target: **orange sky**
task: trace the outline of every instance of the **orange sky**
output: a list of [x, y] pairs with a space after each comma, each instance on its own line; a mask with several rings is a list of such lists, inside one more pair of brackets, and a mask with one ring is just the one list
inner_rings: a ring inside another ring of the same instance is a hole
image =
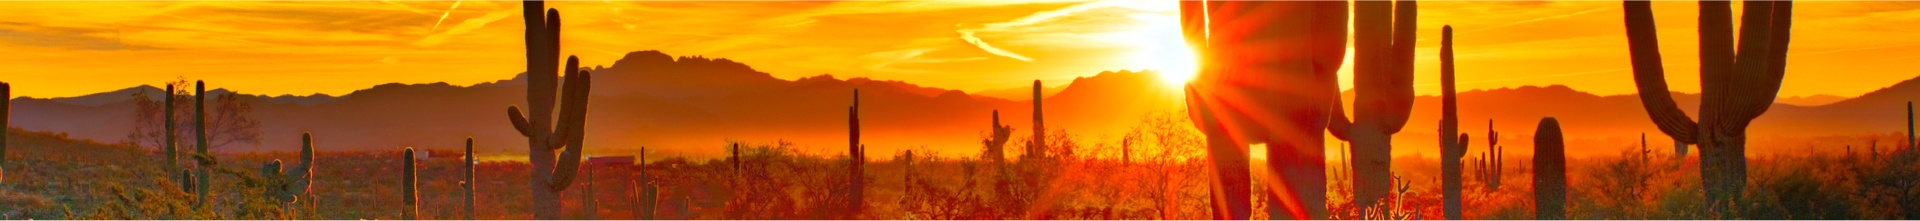
[[[523, 68], [518, 2], [466, 1], [353, 1], [349, 2], [13, 2], [0, 10], [0, 75], [0, 81], [13, 82], [16, 96], [51, 97], [74, 96], [166, 81], [180, 76], [207, 80], [213, 86], [260, 94], [341, 94], [387, 82], [422, 83], [443, 81], [463, 85], [509, 78]], [[1183, 54], [1173, 1], [1034, 2], [1014, 1], [824, 2], [661, 2], [587, 1], [549, 3], [564, 14], [563, 53], [580, 55], [585, 65], [606, 65], [630, 50], [661, 50], [670, 54], [730, 58], [786, 79], [823, 74], [906, 81], [927, 86], [975, 91], [1019, 87], [1036, 78], [1055, 84], [1104, 70], [1180, 68]], [[1424, 94], [1436, 93], [1438, 31], [1441, 25], [1455, 25], [1460, 86], [1470, 89], [1556, 84], [1605, 95], [1632, 93], [1619, 1], [1582, 2], [1421, 2], [1417, 90]], [[1783, 96], [1822, 94], [1855, 96], [1920, 74], [1919, 49], [1920, 2], [1803, 2], [1796, 5], [1794, 35]], [[1697, 91], [1693, 2], [1654, 3], [1673, 90]]]

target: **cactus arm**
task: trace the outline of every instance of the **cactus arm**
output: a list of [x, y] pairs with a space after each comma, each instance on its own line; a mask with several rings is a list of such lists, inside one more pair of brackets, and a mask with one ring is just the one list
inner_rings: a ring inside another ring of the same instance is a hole
[[1785, 58], [1790, 35], [1792, 1], [1773, 2], [1769, 1], [1746, 2], [1743, 11], [1739, 59], [1735, 67], [1740, 90], [1736, 98], [1743, 98], [1736, 106], [1736, 119], [1749, 121], [1765, 113], [1776, 98], [1784, 76]]
[[1382, 106], [1384, 113], [1378, 116], [1384, 118], [1380, 121], [1384, 134], [1397, 134], [1404, 126], [1408, 120], [1412, 111], [1415, 96], [1413, 92], [1414, 54], [1417, 19], [1417, 2], [1411, 0], [1395, 1], [1394, 8], [1392, 40], [1389, 55], [1389, 65], [1393, 68], [1386, 70], [1381, 83], [1386, 86]]
[[517, 106], [508, 106], [508, 117], [515, 130], [525, 137], [533, 137], [533, 132], [528, 120]]
[[577, 56], [570, 56], [567, 60], [564, 73], [567, 75], [562, 77], [562, 86], [561, 90], [558, 117], [558, 121], [554, 122], [554, 126], [551, 137], [548, 141], [549, 147], [555, 149], [563, 148], [573, 141], [572, 135], [576, 134], [575, 127], [578, 122], [574, 122], [576, 115], [582, 114], [574, 112], [575, 106], [578, 103], [576, 95], [581, 89], [578, 85], [581, 83], [582, 75], [585, 71], [579, 70]]
[[562, 120], [561, 124], [566, 132], [555, 140], [564, 140], [564, 149], [557, 161], [555, 175], [551, 181], [554, 190], [559, 191], [570, 185], [581, 160], [581, 155], [584, 148], [584, 127], [587, 101], [586, 97], [590, 88], [591, 76], [588, 71], [580, 70], [577, 75], [569, 76], [567, 89], [570, 91], [565, 98], [562, 116], [569, 117]]
[[1345, 141], [1352, 141], [1349, 134], [1353, 124], [1346, 115], [1344, 108], [1345, 105], [1340, 98], [1333, 98], [1330, 108], [1328, 131], [1331, 134], [1337, 139]]
[[1697, 124], [1676, 105], [1667, 87], [1650, 3], [1642, 1], [1625, 1], [1623, 5], [1626, 15], [1627, 32], [1632, 67], [1637, 90], [1645, 110], [1659, 129], [1664, 133], [1678, 140], [1690, 144], [1696, 141]]
[[555, 191], [563, 191], [570, 185], [579, 168], [581, 155], [576, 148], [569, 147], [568, 149], [561, 152], [559, 158], [556, 162], [555, 168], [549, 184], [551, 189]]

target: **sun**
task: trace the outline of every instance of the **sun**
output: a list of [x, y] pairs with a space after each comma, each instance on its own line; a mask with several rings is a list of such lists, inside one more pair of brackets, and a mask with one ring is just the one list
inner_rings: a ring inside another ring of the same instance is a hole
[[1156, 9], [1151, 13], [1145, 13], [1129, 15], [1133, 23], [1126, 33], [1115, 36], [1117, 41], [1129, 45], [1130, 55], [1121, 61], [1126, 63], [1121, 65], [1153, 71], [1157, 73], [1158, 81], [1166, 86], [1177, 90], [1197, 75], [1198, 60], [1193, 49], [1188, 46], [1182, 34], [1181, 26], [1178, 19], [1177, 1], [1165, 1], [1163, 2], [1143, 2], [1139, 4], [1150, 4], [1141, 7]]

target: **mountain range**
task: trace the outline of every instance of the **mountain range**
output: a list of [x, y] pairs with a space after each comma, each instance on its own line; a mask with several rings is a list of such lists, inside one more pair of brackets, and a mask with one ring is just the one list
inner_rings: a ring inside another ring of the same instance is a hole
[[[860, 78], [842, 79], [827, 75], [784, 80], [729, 59], [692, 56], [675, 57], [656, 51], [633, 51], [608, 66], [591, 68], [596, 76], [589, 104], [588, 154], [628, 154], [644, 146], [656, 156], [720, 157], [729, 142], [767, 144], [783, 140], [795, 143], [804, 152], [830, 155], [846, 153], [848, 121], [846, 112], [857, 88], [863, 144], [878, 154], [910, 149], [927, 149], [951, 156], [977, 154], [993, 113], [998, 110], [1002, 123], [1014, 127], [1016, 140], [1031, 134], [1031, 88], [1007, 88], [966, 93], [958, 90], [924, 87], [906, 82]], [[222, 152], [297, 151], [300, 132], [312, 132], [321, 151], [392, 151], [406, 146], [434, 149], [456, 149], [470, 136], [481, 154], [523, 154], [526, 139], [513, 132], [504, 115], [507, 105], [525, 105], [524, 74], [510, 79], [464, 86], [443, 83], [378, 85], [344, 95], [240, 95], [254, 106], [252, 116], [261, 121], [262, 143], [218, 149]], [[1558, 117], [1568, 135], [1570, 154], [1615, 153], [1620, 148], [1637, 144], [1637, 136], [1645, 132], [1653, 147], [1671, 147], [1671, 140], [1656, 130], [1635, 95], [1600, 96], [1557, 85], [1465, 91], [1459, 93], [1461, 130], [1474, 136], [1473, 152], [1483, 151], [1487, 119], [1504, 135], [1500, 144], [1522, 154], [1531, 144], [1530, 132], [1540, 117]], [[1147, 112], [1184, 110], [1181, 91], [1158, 82], [1153, 71], [1111, 71], [1078, 78], [1063, 86], [1042, 88], [1046, 126], [1074, 134], [1082, 143], [1115, 141]], [[1908, 80], [1856, 97], [1819, 96], [1781, 99], [1748, 129], [1751, 137], [1820, 137], [1888, 133], [1904, 129], [1906, 97], [1920, 95], [1920, 81]], [[123, 140], [132, 128], [133, 96], [144, 90], [157, 99], [159, 88], [144, 86], [68, 98], [13, 98], [12, 126], [29, 130], [63, 132], [72, 137], [112, 143]], [[1438, 97], [1419, 95], [1407, 125], [1394, 139], [1397, 154], [1433, 156], [1438, 118]], [[1675, 100], [1690, 114], [1698, 110], [1699, 95], [1675, 92]], [[216, 88], [210, 94], [235, 93]], [[1763, 149], [1772, 144], [1749, 142]], [[219, 82], [208, 82], [208, 87], [219, 88]]]

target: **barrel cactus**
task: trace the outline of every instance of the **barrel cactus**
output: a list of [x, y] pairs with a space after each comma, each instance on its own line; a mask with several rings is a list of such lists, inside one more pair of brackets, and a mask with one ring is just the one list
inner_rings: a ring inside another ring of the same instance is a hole
[[[561, 219], [561, 195], [571, 184], [580, 164], [584, 141], [588, 97], [592, 80], [589, 71], [580, 69], [577, 57], [567, 57], [563, 72], [559, 63], [561, 19], [558, 11], [546, 8], [542, 1], [524, 1], [523, 6], [525, 29], [527, 98], [528, 107], [525, 115], [519, 106], [508, 107], [508, 118], [516, 131], [528, 138], [529, 162], [532, 166], [530, 179], [532, 211], [535, 219]], [[559, 108], [558, 119], [554, 117], [556, 104]]]
[[1566, 219], [1567, 182], [1564, 141], [1559, 123], [1555, 118], [1548, 117], [1541, 120], [1536, 130], [1534, 141], [1535, 145], [1535, 154], [1533, 160], [1534, 181], [1532, 185], [1535, 191], [1536, 219], [1545, 220], [1559, 220]]
[[[1623, 5], [1633, 76], [1644, 108], [1660, 131], [1680, 141], [1698, 145], [1700, 150], [1700, 172], [1707, 199], [1715, 205], [1728, 205], [1739, 197], [1746, 184], [1746, 128], [1752, 121], [1766, 112], [1775, 99], [1785, 73], [1793, 3], [1789, 1], [1744, 1], [1737, 48], [1735, 42], [1730, 1], [1700, 1], [1699, 12], [1701, 99], [1697, 123], [1676, 105], [1667, 86], [1652, 9], [1648, 1], [1625, 1]], [[1713, 206], [1714, 210], [1721, 211], [1723, 206]]]

